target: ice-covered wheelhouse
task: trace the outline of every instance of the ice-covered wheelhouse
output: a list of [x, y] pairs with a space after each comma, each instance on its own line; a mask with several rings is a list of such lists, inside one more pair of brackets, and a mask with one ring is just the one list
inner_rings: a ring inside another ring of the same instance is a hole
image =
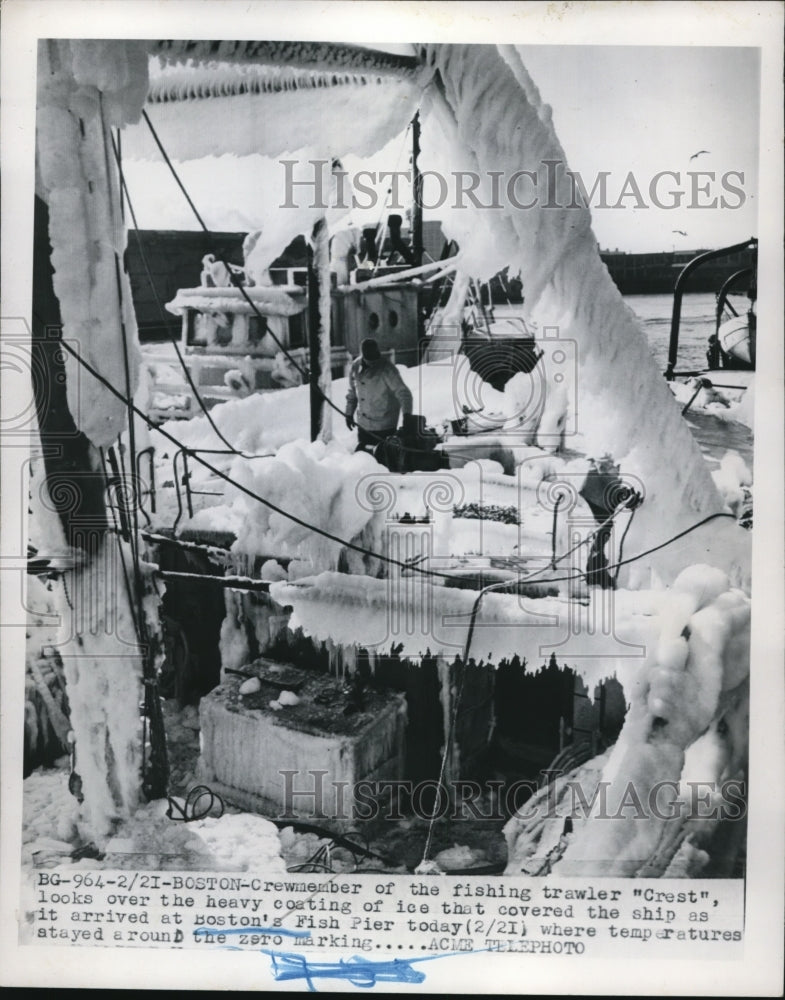
[[[181, 318], [181, 347], [196, 386], [207, 405], [255, 392], [292, 387], [307, 381], [316, 325], [308, 294], [308, 269], [291, 268], [281, 271], [271, 268], [272, 283], [264, 286], [229, 284], [215, 288], [207, 270], [202, 278], [210, 283], [180, 290], [166, 308]], [[332, 272], [330, 369], [334, 379], [346, 375], [351, 360], [359, 354], [361, 340], [370, 335], [378, 339], [383, 353], [396, 363], [410, 365], [419, 363], [426, 305], [422, 285], [394, 278], [403, 268], [396, 266], [352, 271], [349, 284], [339, 286]], [[190, 398], [185, 406], [162, 408], [159, 415], [191, 416], [194, 412]], [[157, 385], [158, 392], [176, 391], [180, 386]]]

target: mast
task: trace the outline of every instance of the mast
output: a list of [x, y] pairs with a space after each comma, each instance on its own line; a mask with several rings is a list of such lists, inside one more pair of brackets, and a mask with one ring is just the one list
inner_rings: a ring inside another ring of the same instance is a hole
[[413, 266], [417, 267], [422, 264], [423, 248], [423, 232], [422, 199], [423, 180], [418, 163], [420, 151], [420, 133], [421, 129], [419, 111], [417, 111], [412, 120], [412, 173], [413, 195], [412, 222], [412, 238]]
[[324, 406], [325, 398], [329, 398], [331, 369], [330, 317], [331, 289], [329, 250], [329, 237], [325, 218], [320, 218], [314, 226], [308, 249], [308, 337], [309, 359], [310, 415], [310, 436], [312, 441], [322, 435], [326, 441], [330, 436], [330, 415]]

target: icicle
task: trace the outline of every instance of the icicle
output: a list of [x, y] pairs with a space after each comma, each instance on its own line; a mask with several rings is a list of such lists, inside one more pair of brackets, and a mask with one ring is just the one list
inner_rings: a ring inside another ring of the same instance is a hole
[[462, 324], [464, 307], [470, 282], [470, 276], [457, 270], [447, 304], [433, 316], [429, 328], [430, 338], [427, 355], [427, 361], [432, 362], [457, 356], [463, 336]]
[[319, 318], [319, 362], [320, 372], [318, 386], [325, 402], [322, 406], [320, 440], [326, 443], [332, 439], [332, 424], [333, 412], [332, 407], [325, 401], [331, 398], [332, 376], [331, 370], [332, 362], [331, 337], [331, 286], [329, 236], [328, 228], [325, 223], [315, 228], [313, 251], [313, 267], [318, 277], [319, 300], [318, 304]]

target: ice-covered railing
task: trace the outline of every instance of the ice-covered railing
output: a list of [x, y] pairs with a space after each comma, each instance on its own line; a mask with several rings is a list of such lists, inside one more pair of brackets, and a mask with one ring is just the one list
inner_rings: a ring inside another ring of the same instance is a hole
[[[165, 306], [167, 310], [176, 315], [183, 315], [189, 308], [207, 312], [227, 312], [254, 315], [258, 313], [264, 315], [286, 317], [297, 315], [305, 309], [306, 303], [302, 288], [295, 286], [256, 287], [251, 286], [244, 289], [245, 295], [241, 294], [239, 290], [229, 287], [212, 288], [202, 287], [179, 289], [175, 298]], [[296, 295], [300, 301], [291, 297]], [[250, 304], [245, 296], [251, 300]]]
[[336, 73], [353, 71], [363, 74], [391, 75], [398, 78], [416, 75], [420, 64], [415, 56], [386, 52], [362, 46], [329, 42], [284, 41], [178, 40], [165, 40], [150, 43], [150, 51], [171, 63], [190, 61], [197, 66], [209, 66], [215, 62], [235, 63], [239, 65], [293, 67]]
[[[438, 580], [413, 573], [406, 576], [391, 568], [389, 579], [376, 579], [329, 572], [293, 582], [283, 581], [272, 583], [269, 591], [276, 603], [293, 608], [289, 627], [320, 642], [331, 641], [341, 647], [360, 646], [384, 655], [394, 646], [401, 656], [415, 659], [424, 655], [463, 656], [478, 592], [442, 586]], [[618, 592], [613, 595], [615, 635], [610, 639], [597, 628], [603, 592], [597, 591], [593, 604], [588, 605], [554, 597], [529, 598], [513, 593], [488, 593], [476, 613], [471, 654], [475, 660], [496, 663], [518, 656], [536, 664], [553, 650], [568, 659], [590, 687], [614, 673], [627, 688], [633, 686], [645, 662], [645, 650], [657, 642], [660, 609], [668, 607], [669, 598], [664, 591]]]
[[384, 76], [359, 73], [314, 70], [282, 65], [268, 66], [215, 63], [196, 67], [189, 61], [186, 65], [180, 64], [151, 69], [151, 81], [148, 102], [154, 104], [217, 97], [269, 94], [293, 90], [349, 86], [371, 86], [384, 80]]
[[[303, 162], [311, 156], [371, 155], [404, 130], [417, 107], [425, 84], [419, 59], [350, 45], [301, 42], [191, 42], [175, 40], [150, 43], [151, 63], [150, 114], [170, 156], [181, 161], [229, 153], [240, 156], [260, 154], [271, 157], [300, 151]], [[161, 156], [143, 128], [132, 128], [124, 138], [123, 153], [126, 158], [157, 160]]]

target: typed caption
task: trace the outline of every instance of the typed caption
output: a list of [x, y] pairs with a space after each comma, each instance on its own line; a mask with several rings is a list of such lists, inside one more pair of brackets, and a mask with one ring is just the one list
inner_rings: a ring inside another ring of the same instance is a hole
[[27, 910], [21, 937], [23, 943], [104, 946], [330, 952], [344, 958], [359, 954], [410, 957], [437, 953], [494, 952], [579, 957], [738, 958], [743, 947], [743, 881], [737, 880], [555, 879], [358, 875], [222, 874], [57, 869], [33, 871]]

